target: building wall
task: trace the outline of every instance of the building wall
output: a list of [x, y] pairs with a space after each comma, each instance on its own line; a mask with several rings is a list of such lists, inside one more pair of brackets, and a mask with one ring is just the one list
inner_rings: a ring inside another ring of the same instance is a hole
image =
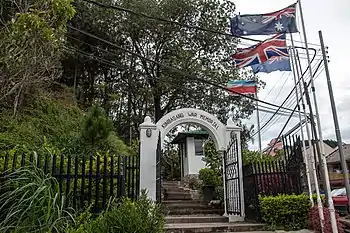
[[184, 144], [183, 149], [183, 166], [184, 166], [183, 168], [184, 176], [187, 176], [189, 173], [188, 155], [187, 148], [189, 147], [185, 145], [187, 144]]
[[188, 174], [199, 174], [199, 170], [205, 167], [205, 162], [202, 160], [204, 156], [196, 156], [195, 153], [195, 139], [192, 137], [188, 137], [187, 140], [187, 150]]
[[[313, 174], [312, 165], [311, 161], [309, 161], [309, 170], [311, 187], [314, 192], [315, 190], [315, 183]], [[326, 156], [331, 153], [331, 152], [335, 150], [327, 144], [323, 142], [323, 145], [325, 150], [325, 154]], [[310, 146], [306, 147], [306, 153], [312, 155], [313, 155], [313, 151], [312, 147], [308, 147]], [[316, 156], [316, 164], [318, 161], [318, 156]], [[328, 169], [329, 169], [331, 168], [328, 165]], [[330, 170], [329, 171], [330, 174]], [[305, 156], [304, 157], [305, 159]]]

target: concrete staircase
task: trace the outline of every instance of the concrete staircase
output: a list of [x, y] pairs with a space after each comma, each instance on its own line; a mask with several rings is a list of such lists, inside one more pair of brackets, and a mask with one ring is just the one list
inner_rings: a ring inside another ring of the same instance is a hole
[[264, 226], [261, 224], [240, 222], [238, 223], [229, 223], [227, 217], [222, 216], [224, 212], [224, 208], [212, 207], [198, 200], [193, 200], [190, 191], [186, 190], [181, 187], [180, 182], [172, 181], [167, 181], [162, 184], [164, 197], [162, 203], [167, 214], [165, 219], [166, 221], [165, 229], [167, 233], [177, 233], [222, 232], [237, 232], [258, 231], [262, 230]]

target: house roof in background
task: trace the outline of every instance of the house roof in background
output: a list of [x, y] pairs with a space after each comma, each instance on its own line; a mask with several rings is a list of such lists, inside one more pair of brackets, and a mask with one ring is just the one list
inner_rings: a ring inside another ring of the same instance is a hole
[[201, 130], [192, 130], [194, 131], [183, 132], [179, 132], [177, 136], [172, 140], [171, 144], [177, 144], [184, 143], [188, 137], [194, 137], [196, 139], [208, 139], [209, 137], [209, 133], [207, 131]]
[[[327, 159], [327, 163], [339, 163], [340, 161], [339, 149], [337, 148], [335, 148], [334, 151], [333, 151], [328, 155], [326, 159]], [[346, 161], [350, 161], [350, 144], [345, 144], [344, 142], [343, 146], [345, 159]]]

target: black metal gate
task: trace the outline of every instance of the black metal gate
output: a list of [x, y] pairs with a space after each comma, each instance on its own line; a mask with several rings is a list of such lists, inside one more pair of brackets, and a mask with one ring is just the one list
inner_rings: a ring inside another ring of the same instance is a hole
[[225, 178], [225, 183], [226, 191], [225, 189], [226, 197], [226, 210], [227, 214], [241, 215], [241, 199], [239, 169], [238, 157], [239, 155], [238, 145], [238, 141], [236, 133], [232, 132], [231, 136], [231, 140], [229, 146], [227, 150], [224, 154]]
[[162, 156], [161, 139], [161, 133], [159, 132], [157, 148], [156, 153], [156, 201], [159, 203], [161, 203], [162, 197], [162, 186], [161, 182], [162, 176], [162, 166], [161, 162]]

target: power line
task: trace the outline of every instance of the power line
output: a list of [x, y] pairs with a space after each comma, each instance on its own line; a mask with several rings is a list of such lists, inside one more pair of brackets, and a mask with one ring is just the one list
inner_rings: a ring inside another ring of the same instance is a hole
[[[102, 58], [94, 55], [94, 54], [83, 51], [73, 47], [64, 47], [66, 50], [74, 52], [77, 52], [89, 58], [91, 58], [102, 63], [110, 66], [116, 68], [120, 69], [124, 69], [127, 67], [123, 67], [114, 63], [110, 62], [109, 61]], [[181, 88], [181, 89], [192, 93], [192, 90], [190, 90], [183, 86], [177, 85], [169, 81], [159, 79], [155, 78], [149, 78], [151, 79], [161, 81], [159, 82], [164, 83], [174, 87]], [[276, 108], [272, 108], [264, 106], [260, 106], [260, 111], [274, 113], [272, 112], [276, 110]], [[280, 111], [279, 115], [289, 116], [289, 113], [291, 112]], [[135, 71], [129, 70], [129, 72], [139, 75], [139, 73]], [[104, 51], [109, 53], [114, 54], [108, 51]], [[96, 48], [96, 46], [91, 45], [91, 46]], [[68, 37], [74, 39], [76, 38], [70, 37]], [[221, 99], [224, 101], [227, 99]]]
[[[283, 106], [286, 102], [286, 107], [289, 108], [294, 104], [297, 99], [297, 97], [295, 96], [290, 99], [289, 98], [294, 90], [295, 86], [294, 87], [292, 91], [288, 97], [284, 100], [287, 101], [282, 103]], [[269, 121], [265, 123], [263, 127], [256, 133], [251, 137], [253, 137], [257, 135], [257, 133], [261, 132], [264, 127], [266, 127], [269, 122], [271, 126], [272, 125], [276, 122], [281, 118], [281, 116], [277, 117], [272, 123], [272, 118], [275, 116], [272, 116], [269, 120]], [[314, 59], [316, 55], [317, 55], [319, 51], [316, 54], [316, 51], [314, 51], [315, 53], [313, 59]], [[298, 86], [300, 80], [297, 83]], [[314, 66], [314, 67], [315, 68], [317, 65]], [[306, 70], [304, 73], [307, 71], [307, 68]], [[316, 74], [315, 72], [314, 77]], [[319, 69], [319, 68], [320, 67], [316, 68]], [[288, 99], [288, 101], [285, 100]], [[266, 131], [267, 130], [263, 131], [266, 132]], [[321, 59], [320, 61], [322, 61]], [[318, 78], [318, 75], [317, 76]]]
[[[287, 101], [293, 93], [295, 88], [297, 87], [295, 86], [294, 86], [290, 93], [288, 95], [277, 110], [276, 111], [264, 125], [259, 129], [261, 130], [257, 132], [253, 135], [251, 136], [254, 137], [256, 135], [270, 123], [268, 122], [271, 122], [278, 112]], [[302, 75], [302, 77], [306, 74], [307, 70], [307, 68]], [[299, 80], [297, 84], [298, 86], [298, 83], [302, 80]]]
[[[137, 12], [133, 10], [125, 8], [115, 5], [111, 5], [100, 2], [98, 2], [91, 0], [83, 0], [83, 1], [105, 8], [114, 9], [120, 11], [126, 12], [135, 15], [150, 19], [172, 24], [191, 29], [208, 32], [212, 33], [229, 37], [239, 38], [245, 40], [257, 42], [264, 42], [261, 40], [233, 35], [229, 33], [222, 32], [215, 30], [212, 29], [195, 26], [193, 26], [185, 24], [175, 21], [159, 17], [149, 15], [141, 12]], [[308, 43], [311, 45], [319, 46], [321, 45], [315, 44]], [[294, 41], [296, 42], [303, 43], [302, 41]]]
[[[110, 51], [102, 49], [95, 45], [93, 45], [80, 39], [78, 39], [72, 36], [66, 35], [69, 38], [78, 42], [79, 42], [83, 43], [100, 51], [102, 50], [106, 53], [112, 54], [113, 55], [118, 56], [118, 54], [116, 54]], [[269, 109], [261, 112], [265, 112], [265, 118], [267, 115], [267, 113], [274, 113], [271, 111], [275, 111], [277, 109], [275, 108], [270, 108], [262, 105], [259, 107]], [[98, 60], [102, 61], [102, 63], [111, 65], [115, 65], [116, 64], [112, 64], [108, 61], [98, 57], [96, 60]], [[79, 50], [75, 49], [76, 51], [81, 53], [85, 53], [84, 55], [89, 56], [93, 56], [93, 54], [86, 54], [84, 51]], [[289, 114], [289, 112], [281, 111], [280, 109], [281, 114], [277, 114], [280, 115], [285, 114]], [[287, 72], [283, 73], [282, 77], [286, 74], [286, 73]], [[126, 68], [118, 67], [117, 68], [125, 69]], [[286, 80], [286, 82], [288, 78], [290, 74], [290, 72]], [[278, 83], [277, 81], [275, 85]], [[272, 91], [271, 89], [269, 93]], [[281, 80], [280, 78], [279, 80]]]
[[[273, 148], [276, 144], [278, 140], [281, 136], [283, 133], [283, 132], [288, 124], [291, 118], [294, 113], [294, 112], [293, 112], [292, 112], [287, 120], [287, 121], [284, 125], [277, 138], [277, 139], [271, 147], [268, 154], [270, 154]], [[311, 84], [312, 80], [320, 67], [320, 66], [322, 63], [322, 61], [321, 61], [318, 66], [316, 70], [310, 80], [308, 84], [307, 83], [307, 87]], [[299, 105], [299, 103], [297, 103], [294, 109], [294, 111], [296, 110], [296, 109]], [[305, 93], [305, 91], [301, 94], [301, 98], [298, 99], [304, 98], [303, 97], [303, 96]], [[305, 82], [304, 84], [306, 84]]]
[[275, 103], [275, 102], [279, 96], [281, 92], [288, 80], [288, 78], [289, 78], [291, 73], [289, 71], [289, 73], [285, 79], [285, 80], [278, 92], [275, 98], [272, 102]]
[[[315, 76], [319, 70], [319, 69], [323, 63], [322, 62], [321, 60], [317, 67], [312, 78], [315, 77]], [[265, 128], [268, 122], [266, 123], [265, 123], [263, 127], [258, 132], [253, 134], [251, 137], [252, 138], [256, 136], [257, 134], [257, 133], [261, 132], [261, 131], [263, 128], [264, 126]], [[272, 123], [270, 124], [272, 125], [282, 117], [280, 115], [279, 118]], [[292, 101], [294, 102], [290, 104], [292, 105], [288, 105], [291, 106], [295, 103], [296, 103], [296, 101]], [[269, 121], [273, 120], [271, 119], [277, 114], [274, 114], [273, 117], [271, 117]], [[301, 98], [299, 98], [299, 100], [301, 99], [304, 94], [304, 93], [303, 91]], [[311, 82], [311, 81], [310, 79], [308, 85], [309, 86]], [[321, 74], [319, 73], [316, 77], [315, 79]], [[276, 113], [279, 111], [277, 110], [275, 113]], [[293, 114], [295, 112], [294, 110]], [[267, 130], [263, 131], [266, 132], [266, 131]]]
[[228, 89], [228, 88], [218, 84], [212, 82], [202, 78], [197, 77], [182, 71], [178, 69], [154, 60], [141, 55], [130, 50], [117, 45], [111, 42], [92, 34], [84, 31], [82, 30], [69, 25], [66, 26], [71, 29], [79, 32], [83, 34], [101, 41], [114, 47], [118, 49], [128, 53], [145, 60], [146, 61], [156, 64], [165, 68], [173, 71], [183, 76], [191, 79], [196, 80], [202, 83], [207, 84], [222, 90], [233, 93], [236, 95], [255, 101], [257, 101], [261, 103], [282, 109], [290, 111], [294, 111], [291, 109], [285, 108], [285, 107], [274, 104], [261, 100], [254, 98], [253, 96], [242, 94], [238, 92]]

